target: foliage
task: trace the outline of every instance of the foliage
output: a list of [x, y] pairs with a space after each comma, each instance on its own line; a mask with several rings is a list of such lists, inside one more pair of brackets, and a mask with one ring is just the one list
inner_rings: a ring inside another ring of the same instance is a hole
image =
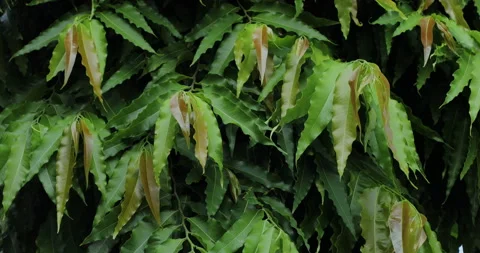
[[478, 152], [480, 98], [480, 42], [478, 1], [440, 0], [405, 1], [381, 0], [372, 1], [342, 0], [319, 1], [225, 0], [149, 1], [105, 0], [93, 1], [7, 0], [0, 3], [0, 185], [1, 193], [0, 252], [431, 252], [455, 252], [461, 244], [467, 253], [479, 251], [480, 167]]

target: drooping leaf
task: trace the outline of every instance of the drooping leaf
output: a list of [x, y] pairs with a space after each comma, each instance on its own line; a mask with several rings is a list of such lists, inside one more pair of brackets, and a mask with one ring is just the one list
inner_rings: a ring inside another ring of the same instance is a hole
[[102, 92], [104, 93], [115, 87], [120, 84], [129, 79], [141, 70], [145, 63], [144, 58], [141, 54], [137, 55], [132, 54], [125, 62], [104, 84], [102, 88]]
[[192, 65], [197, 62], [201, 55], [205, 53], [206, 51], [214, 46], [215, 42], [222, 40], [223, 36], [231, 30], [232, 25], [241, 20], [241, 16], [234, 13], [232, 13], [225, 16], [218, 20], [214, 23], [208, 28], [208, 32], [201, 42], [193, 58]]
[[426, 235], [423, 229], [426, 219], [422, 214], [420, 214], [410, 202], [404, 200], [393, 205], [390, 215], [388, 219], [388, 223], [390, 230], [390, 236], [395, 252], [414, 253], [422, 246], [426, 239]]
[[253, 20], [264, 24], [279, 28], [282, 28], [288, 31], [293, 32], [311, 39], [316, 39], [320, 41], [330, 41], [326, 37], [314, 29], [302, 22], [294, 18], [292, 18], [280, 13], [268, 12], [270, 13], [263, 13], [256, 15], [252, 17]]
[[262, 86], [266, 84], [267, 80], [265, 75], [266, 73], [267, 68], [268, 52], [268, 30], [267, 26], [260, 26], [254, 31], [253, 36], [253, 40], [256, 53], [257, 61], [257, 67], [260, 75], [260, 79], [262, 84]]
[[288, 168], [293, 172], [295, 159], [294, 156], [294, 151], [295, 147], [293, 129], [291, 125], [287, 125], [282, 127], [281, 133], [279, 133], [277, 142], [279, 145], [281, 149], [285, 151], [284, 155], [287, 163]]
[[75, 161], [75, 157], [73, 147], [73, 141], [70, 129], [68, 126], [63, 132], [63, 137], [61, 138], [59, 151], [57, 151], [56, 174], [56, 200], [57, 222], [57, 232], [60, 230], [61, 222], [64, 212], [65, 212], [66, 204], [69, 198], [69, 193], [72, 186], [73, 173], [73, 169]]
[[107, 56], [108, 52], [107, 51], [107, 45], [106, 32], [101, 22], [95, 19], [93, 19], [89, 22], [85, 24], [89, 26], [91, 32], [92, 38], [94, 43], [97, 56], [98, 56], [99, 68], [101, 74], [102, 80], [103, 82], [103, 78], [105, 71]]
[[132, 217], [140, 205], [143, 195], [142, 187], [141, 182], [139, 175], [139, 158], [131, 160], [128, 166], [127, 173], [127, 177], [125, 183], [125, 191], [123, 200], [121, 204], [121, 210], [118, 216], [118, 221], [115, 226], [112, 237], [115, 238], [121, 230], [127, 223]]
[[224, 169], [223, 168], [223, 142], [219, 127], [215, 116], [210, 106], [199, 97], [195, 97], [196, 105], [198, 109], [202, 112], [202, 116], [205, 123], [207, 127], [208, 147], [208, 156], [212, 158], [218, 165], [220, 170]]
[[390, 214], [390, 209], [396, 201], [396, 196], [395, 196], [381, 187], [375, 187], [377, 188], [368, 189], [364, 191], [359, 200], [362, 206], [360, 227], [362, 228], [362, 236], [365, 238], [366, 242], [362, 248], [362, 252], [373, 252], [371, 253], [389, 252], [393, 252], [393, 246], [390, 237], [390, 233], [387, 221]]
[[121, 253], [129, 253], [144, 252], [145, 248], [147, 247], [147, 243], [150, 237], [154, 232], [156, 227], [152, 224], [146, 221], [140, 221], [136, 228], [132, 231], [131, 237], [123, 244], [120, 250]]
[[424, 223], [424, 230], [427, 236], [427, 241], [432, 251], [432, 253], [442, 253], [442, 247], [439, 241], [438, 241], [436, 233], [433, 231], [431, 227], [429, 222], [428, 221]]
[[7, 143], [10, 147], [10, 153], [6, 162], [2, 170], [4, 170], [4, 183], [2, 204], [4, 217], [21, 187], [29, 172], [30, 149], [29, 145], [31, 137], [31, 122], [26, 115], [26, 119], [17, 121], [9, 125], [6, 133], [2, 136], [4, 143]]
[[240, 248], [244, 243], [249, 233], [253, 227], [256, 223], [261, 221], [264, 215], [263, 211], [258, 211], [246, 210], [244, 214], [235, 222], [215, 244], [210, 252], [215, 253], [225, 253], [234, 252]]
[[447, 199], [460, 173], [465, 161], [467, 153], [467, 149], [469, 144], [468, 138], [469, 132], [469, 124], [468, 119], [453, 118], [450, 122], [452, 130], [451, 136], [446, 140], [452, 147], [454, 151], [445, 152], [444, 160], [446, 165], [447, 179], [447, 184], [446, 195], [445, 199]]
[[351, 20], [351, 16], [350, 15], [353, 1], [347, 0], [335, 0], [335, 6], [337, 10], [338, 14], [338, 19], [340, 22], [341, 26], [341, 30], [344, 38], [347, 39], [349, 33]]
[[[87, 160], [91, 160], [90, 168], [89, 170], [93, 175], [95, 180], [95, 184], [102, 195], [102, 196], [106, 196], [106, 170], [105, 157], [103, 151], [103, 147], [98, 130], [97, 130], [95, 125], [87, 118], [83, 118], [81, 121], [82, 126], [82, 130], [88, 130], [90, 136], [83, 131], [84, 151], [84, 159], [88, 159], [84, 162], [85, 167], [88, 163]], [[85, 168], [85, 173], [87, 172], [87, 168]], [[90, 150], [90, 153], [85, 151]]]
[[151, 53], [155, 53], [154, 49], [148, 43], [139, 32], [124, 20], [113, 13], [108, 11], [104, 11], [102, 12], [98, 12], [97, 14], [101, 21], [108, 27], [114, 30], [118, 34], [122, 36], [125, 39], [129, 41], [133, 44]]
[[[480, 101], [478, 101], [478, 97], [480, 93], [480, 75], [477, 71], [473, 71], [471, 72], [472, 78], [469, 86], [471, 93], [470, 91], [469, 104], [470, 108], [469, 109], [469, 113], [471, 121], [470, 128], [471, 128], [477, 117], [480, 110]], [[477, 53], [473, 58], [472, 63], [474, 67], [480, 66], [480, 54]]]
[[197, 103], [197, 99], [193, 99], [193, 104], [192, 104], [194, 115], [195, 113], [195, 119], [193, 125], [195, 132], [193, 137], [195, 141], [195, 156], [198, 160], [203, 169], [205, 169], [208, 153], [208, 126], [205, 120], [204, 116], [204, 112], [201, 107]]
[[459, 56], [457, 63], [458, 63], [459, 67], [453, 74], [454, 79], [450, 84], [450, 88], [442, 105], [445, 105], [452, 101], [455, 97], [459, 95], [462, 91], [469, 83], [472, 77], [473, 59], [475, 57], [468, 53], [464, 53]]
[[440, 0], [440, 1], [444, 8], [446, 13], [455, 21], [460, 25], [466, 28], [469, 28], [468, 24], [464, 18], [463, 13], [462, 6], [458, 0]]
[[135, 6], [128, 2], [124, 2], [122, 3], [114, 6], [114, 10], [118, 13], [123, 15], [123, 17], [127, 19], [127, 20], [138, 28], [142, 29], [147, 32], [153, 35], [154, 35], [153, 31], [152, 30], [148, 24], [143, 16]]
[[238, 73], [236, 87], [236, 94], [238, 98], [240, 94], [244, 85], [249, 78], [254, 68], [256, 59], [256, 53], [254, 47], [253, 38], [253, 34], [255, 30], [255, 25], [246, 25], [244, 30], [240, 32], [235, 43], [234, 50], [234, 58], [238, 69]]
[[61, 33], [59, 36], [58, 42], [56, 46], [52, 52], [52, 56], [49, 62], [49, 72], [46, 77], [46, 81], [49, 81], [54, 77], [61, 71], [65, 70], [65, 59], [66, 61], [65, 47], [63, 42], [65, 38], [65, 34]]
[[149, 150], [144, 150], [141, 156], [140, 161], [140, 172], [139, 172], [144, 192], [144, 194], [153, 216], [159, 225], [161, 223], [160, 216], [160, 188], [156, 181], [153, 169], [153, 160], [152, 155]]
[[71, 74], [75, 61], [77, 55], [78, 47], [78, 38], [76, 26], [71, 26], [68, 30], [65, 35], [63, 45], [64, 43], [65, 59], [65, 65], [64, 70], [65, 68], [64, 82], [63, 86], [65, 86]]
[[421, 36], [421, 40], [424, 50], [424, 68], [427, 63], [432, 48], [433, 38], [433, 28], [435, 24], [435, 20], [431, 17], [425, 17], [420, 20]]
[[281, 94], [282, 100], [281, 115], [283, 118], [286, 114], [288, 109], [294, 107], [299, 89], [299, 79], [302, 65], [306, 61], [303, 57], [305, 53], [309, 46], [309, 41], [303, 38], [300, 38], [296, 40], [291, 52], [288, 54], [286, 62], [286, 71], [283, 80], [282, 92]]
[[463, 179], [464, 177], [468, 172], [477, 158], [479, 149], [478, 145], [479, 143], [479, 134], [477, 129], [474, 127], [471, 131], [471, 138], [469, 138], [469, 145], [467, 150], [468, 150], [464, 164], [460, 174], [460, 179]]
[[157, 120], [155, 124], [155, 134], [154, 145], [153, 158], [154, 174], [156, 183], [159, 184], [159, 178], [162, 171], [166, 168], [167, 164], [167, 159], [169, 155], [174, 142], [176, 129], [175, 120], [170, 111], [170, 101], [166, 100], [161, 106], [159, 111], [159, 115]]
[[283, 63], [277, 68], [276, 68], [269, 80], [267, 81], [260, 94], [257, 100], [259, 102], [263, 101], [273, 90], [277, 84], [281, 81], [285, 74], [286, 70], [286, 65], [287, 64]]
[[190, 126], [191, 110], [192, 112], [191, 106], [190, 97], [183, 92], [179, 92], [173, 96], [170, 100], [170, 109], [171, 113], [177, 122], [187, 143], [187, 147], [189, 147], [190, 141], [190, 130], [191, 124]]
[[57, 39], [58, 35], [77, 17], [79, 17], [83, 14], [79, 12], [78, 16], [73, 16], [69, 14], [59, 19], [48, 28], [45, 30], [37, 37], [31, 41], [20, 50], [15, 53], [12, 58], [18, 57], [36, 50], [38, 50], [46, 46]]
[[213, 216], [218, 210], [224, 198], [225, 193], [226, 193], [229, 181], [226, 180], [226, 176], [224, 175], [222, 170], [220, 170], [213, 166], [208, 166], [206, 169], [206, 176], [207, 186], [205, 190], [206, 197], [206, 201], [207, 213], [209, 216]]
[[100, 59], [97, 53], [91, 31], [88, 25], [82, 23], [77, 25], [78, 45], [78, 51], [82, 57], [82, 64], [86, 69], [87, 76], [89, 77], [94, 92], [101, 102], [103, 101], [101, 87], [102, 79], [103, 77], [100, 68]]
[[353, 66], [349, 65], [339, 76], [335, 84], [333, 95], [333, 104], [332, 109], [333, 113], [332, 120], [332, 132], [334, 149], [336, 154], [337, 168], [340, 176], [342, 176], [349, 156], [352, 149], [352, 144], [356, 137], [356, 132], [357, 122], [354, 118], [355, 116], [354, 107], [351, 101], [351, 90], [349, 86], [349, 81], [354, 72]]
[[[55, 191], [56, 183], [56, 166], [55, 161], [56, 160], [52, 159], [45, 165], [45, 168], [38, 173], [38, 178], [42, 185], [44, 190], [50, 199], [53, 203], [56, 203], [56, 195]], [[62, 134], [63, 132], [63, 128], [61, 132]]]
[[83, 139], [84, 147], [84, 152], [83, 150], [84, 156], [83, 160], [84, 164], [84, 166], [85, 178], [87, 187], [88, 189], [88, 180], [91, 166], [93, 158], [92, 152], [93, 150], [93, 136], [83, 118], [80, 122], [81, 130]]
[[317, 168], [318, 173], [320, 181], [322, 182], [325, 188], [328, 193], [328, 197], [332, 200], [337, 212], [346, 226], [349, 230], [352, 235], [355, 235], [355, 231], [351, 211], [347, 202], [348, 197], [346, 192], [345, 185], [341, 182], [339, 177], [332, 172], [328, 171], [323, 168]]
[[266, 137], [263, 133], [270, 128], [256, 115], [238, 99], [237, 99], [233, 93], [224, 86], [224, 80], [219, 80], [216, 78], [205, 80], [203, 80], [204, 90], [204, 94], [210, 101], [215, 113], [222, 118], [224, 124], [228, 124], [232, 123], [240, 127], [244, 133], [250, 136], [255, 142], [267, 145], [272, 145], [271, 140]]
[[321, 71], [323, 70], [320, 66], [313, 68], [314, 74], [306, 81], [311, 83], [316, 86], [311, 96], [310, 105], [316, 105], [314, 106], [310, 106], [308, 110], [308, 117], [304, 125], [304, 129], [301, 134], [297, 147], [296, 156], [297, 162], [306, 149], [312, 142], [315, 139], [319, 136], [332, 119], [333, 114], [333, 103], [334, 91], [336, 86], [335, 82], [340, 72], [344, 69], [345, 65], [338, 62], [331, 61], [330, 66], [327, 70]]

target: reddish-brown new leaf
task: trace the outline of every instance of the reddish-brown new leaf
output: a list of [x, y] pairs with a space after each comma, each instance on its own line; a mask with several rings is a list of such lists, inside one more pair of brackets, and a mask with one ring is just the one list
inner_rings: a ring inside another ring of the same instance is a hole
[[256, 52], [257, 62], [257, 67], [260, 74], [260, 77], [262, 85], [265, 85], [267, 81], [266, 76], [267, 67], [268, 53], [268, 30], [267, 26], [263, 25], [259, 27], [254, 31], [253, 35], [253, 39]]
[[86, 73], [89, 78], [91, 84], [94, 92], [101, 102], [103, 103], [102, 92], [101, 88], [102, 76], [100, 69], [99, 60], [93, 39], [90, 32], [89, 27], [83, 24], [79, 24], [77, 27], [78, 41], [78, 50], [82, 58], [82, 64], [86, 69]]
[[92, 134], [88, 128], [87, 124], [82, 120], [84, 119], [80, 120], [80, 124], [83, 138], [84, 150], [84, 167], [85, 177], [87, 188], [88, 186], [88, 178], [91, 166], [91, 163], [93, 158], [92, 154], [93, 146], [93, 138]]
[[63, 88], [66, 84], [67, 83], [72, 71], [75, 61], [77, 54], [78, 49], [77, 36], [76, 26], [74, 24], [67, 32], [64, 40], [65, 54], [65, 68], [64, 83], [62, 87]]
[[153, 169], [153, 159], [151, 153], [146, 150], [141, 154], [140, 165], [140, 175], [145, 197], [152, 213], [154, 217], [158, 224], [162, 223], [161, 222], [160, 217], [160, 202], [159, 195], [160, 187], [156, 183], [154, 174]]
[[191, 107], [189, 99], [183, 92], [179, 92], [172, 97], [170, 101], [170, 110], [180, 127], [183, 134], [187, 143], [188, 147], [190, 143], [190, 117]]
[[420, 20], [421, 36], [421, 40], [424, 50], [424, 66], [425, 66], [427, 62], [431, 52], [433, 40], [433, 28], [435, 24], [434, 18], [430, 17], [425, 17]]

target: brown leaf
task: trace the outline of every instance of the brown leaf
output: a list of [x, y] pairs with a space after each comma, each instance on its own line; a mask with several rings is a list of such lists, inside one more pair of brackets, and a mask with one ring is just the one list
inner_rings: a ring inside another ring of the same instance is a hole
[[86, 69], [86, 73], [89, 78], [91, 84], [94, 92], [101, 102], [103, 103], [102, 92], [101, 88], [102, 76], [100, 69], [99, 60], [91, 34], [90, 30], [87, 26], [83, 24], [79, 24], [77, 27], [78, 39], [78, 50], [82, 58], [82, 64]]
[[267, 80], [266, 79], [267, 64], [268, 54], [268, 30], [267, 26], [263, 25], [262, 26], [257, 28], [254, 32], [253, 35], [253, 39], [256, 52], [257, 62], [257, 67], [260, 74], [260, 78], [261, 80], [262, 86], [266, 84]]
[[416, 253], [425, 241], [427, 237], [423, 228], [426, 221], [425, 217], [417, 211], [412, 204], [405, 200], [397, 203], [392, 208], [388, 221], [388, 225], [390, 229], [390, 237], [396, 253]]
[[425, 66], [427, 62], [431, 52], [433, 40], [433, 28], [435, 24], [435, 20], [431, 17], [425, 17], [420, 20], [421, 36], [421, 40], [424, 50], [424, 66]]
[[442, 35], [446, 42], [448, 47], [454, 52], [456, 52], [456, 43], [452, 35], [445, 24], [439, 21], [437, 21], [436, 24], [438, 29], [441, 31]]
[[205, 169], [207, 159], [208, 145], [208, 138], [207, 125], [206, 121], [204, 117], [204, 113], [201, 108], [196, 101], [194, 97], [192, 100], [193, 109], [195, 114], [195, 118], [193, 126], [195, 131], [194, 135], [195, 143], [195, 156], [199, 161], [203, 169]]
[[88, 128], [87, 124], [82, 120], [84, 119], [80, 120], [80, 124], [83, 138], [84, 150], [84, 168], [86, 184], [86, 185], [88, 189], [88, 178], [91, 166], [91, 163], [93, 158], [92, 154], [93, 146], [93, 138], [92, 134]]
[[154, 217], [158, 224], [161, 224], [160, 215], [160, 201], [159, 197], [160, 191], [160, 187], [156, 184], [153, 169], [153, 159], [150, 151], [146, 150], [141, 154], [140, 165], [140, 175], [142, 184], [144, 191], [145, 197], [152, 213]]
[[62, 87], [63, 88], [67, 83], [72, 71], [75, 61], [77, 54], [78, 49], [77, 38], [77, 34], [76, 27], [74, 24], [67, 32], [64, 40], [65, 54], [65, 68], [64, 83]]
[[183, 135], [184, 135], [188, 148], [190, 145], [190, 117], [191, 107], [189, 97], [182, 92], [173, 95], [170, 101], [170, 110], [180, 127]]

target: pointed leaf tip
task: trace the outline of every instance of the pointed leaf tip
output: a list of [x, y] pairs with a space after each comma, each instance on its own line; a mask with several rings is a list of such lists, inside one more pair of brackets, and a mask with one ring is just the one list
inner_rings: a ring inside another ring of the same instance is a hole
[[265, 73], [267, 68], [268, 50], [268, 30], [267, 26], [263, 25], [262, 26], [257, 28], [253, 34], [253, 39], [256, 52], [258, 70], [260, 74], [260, 78], [262, 85], [265, 85], [266, 81]]
[[421, 36], [421, 40], [424, 50], [424, 67], [425, 67], [431, 52], [433, 40], [433, 28], [435, 24], [435, 21], [433, 17], [425, 17], [420, 20]]
[[64, 42], [65, 54], [65, 67], [64, 83], [62, 87], [63, 88], [67, 83], [72, 71], [76, 58], [78, 50], [78, 45], [77, 30], [75, 25], [73, 25], [67, 32], [65, 36]]
[[160, 187], [156, 183], [155, 176], [153, 170], [153, 160], [150, 151], [146, 150], [141, 154], [140, 165], [140, 175], [145, 197], [152, 213], [154, 217], [158, 224], [161, 224], [160, 215], [160, 198], [159, 200], [160, 192]]
[[179, 92], [173, 96], [170, 100], [170, 109], [171, 113], [174, 117], [179, 125], [183, 135], [184, 135], [188, 148], [190, 144], [190, 120], [191, 106], [189, 98], [184, 92]]

